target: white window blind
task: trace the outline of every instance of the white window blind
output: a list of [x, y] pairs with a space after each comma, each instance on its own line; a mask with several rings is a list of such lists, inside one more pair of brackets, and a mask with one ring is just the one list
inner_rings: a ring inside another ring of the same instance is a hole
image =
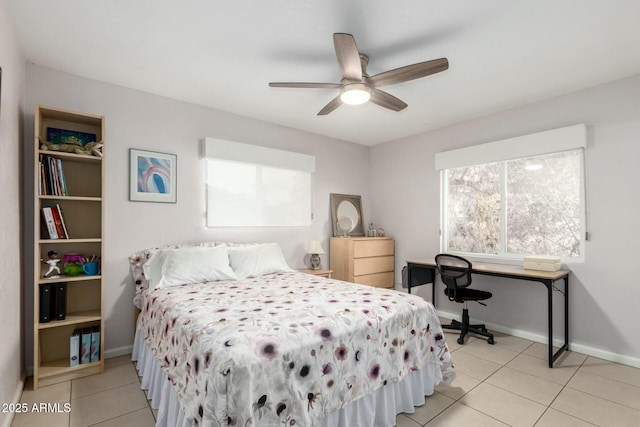
[[577, 125], [496, 141], [448, 151], [435, 154], [435, 166], [436, 170], [452, 169], [462, 167], [536, 156], [582, 148], [586, 147], [586, 127], [583, 123]]
[[311, 226], [311, 175], [315, 170], [315, 156], [211, 138], [206, 138], [204, 142], [204, 153], [207, 163], [206, 201], [207, 207], [207, 227], [254, 226]]

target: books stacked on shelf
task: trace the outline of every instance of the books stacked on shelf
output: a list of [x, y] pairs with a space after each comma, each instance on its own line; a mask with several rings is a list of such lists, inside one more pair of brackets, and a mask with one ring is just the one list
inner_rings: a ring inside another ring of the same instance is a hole
[[96, 362], [100, 359], [100, 327], [94, 326], [75, 329], [70, 338], [70, 367]]
[[58, 283], [54, 284], [39, 284], [40, 291], [39, 300], [40, 298], [39, 317], [39, 323], [47, 323], [53, 320], [64, 320], [66, 317], [66, 283]]
[[39, 195], [63, 196], [67, 196], [68, 194], [62, 161], [53, 157], [45, 155], [40, 155], [39, 160]]
[[64, 217], [60, 205], [57, 203], [55, 207], [43, 207], [42, 212], [43, 218], [46, 225], [46, 229], [48, 233], [49, 239], [53, 240], [62, 239], [69, 239], [68, 232], [64, 221]]

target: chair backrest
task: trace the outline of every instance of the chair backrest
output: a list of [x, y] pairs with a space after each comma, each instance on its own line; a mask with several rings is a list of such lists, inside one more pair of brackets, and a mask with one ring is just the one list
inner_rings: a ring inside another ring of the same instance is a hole
[[436, 264], [442, 280], [445, 285], [452, 291], [455, 296], [456, 289], [468, 287], [472, 281], [471, 270], [472, 272], [472, 263], [463, 257], [449, 254], [440, 254], [435, 257]]

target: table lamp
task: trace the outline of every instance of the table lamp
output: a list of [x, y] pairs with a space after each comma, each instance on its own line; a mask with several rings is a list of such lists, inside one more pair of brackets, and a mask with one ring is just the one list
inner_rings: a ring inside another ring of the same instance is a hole
[[316, 270], [320, 269], [321, 261], [319, 255], [321, 254], [325, 254], [320, 241], [315, 240], [310, 242], [307, 252], [309, 254], [311, 254], [310, 262], [311, 264], [311, 269]]

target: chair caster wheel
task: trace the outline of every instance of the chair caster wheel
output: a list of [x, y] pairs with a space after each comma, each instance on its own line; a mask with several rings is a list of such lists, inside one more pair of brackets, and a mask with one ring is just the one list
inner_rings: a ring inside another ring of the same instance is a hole
[[495, 343], [493, 338], [489, 338], [487, 341], [487, 343], [493, 345]]
[[464, 343], [464, 338], [460, 337], [457, 339], [457, 343], [461, 345], [465, 344]]

